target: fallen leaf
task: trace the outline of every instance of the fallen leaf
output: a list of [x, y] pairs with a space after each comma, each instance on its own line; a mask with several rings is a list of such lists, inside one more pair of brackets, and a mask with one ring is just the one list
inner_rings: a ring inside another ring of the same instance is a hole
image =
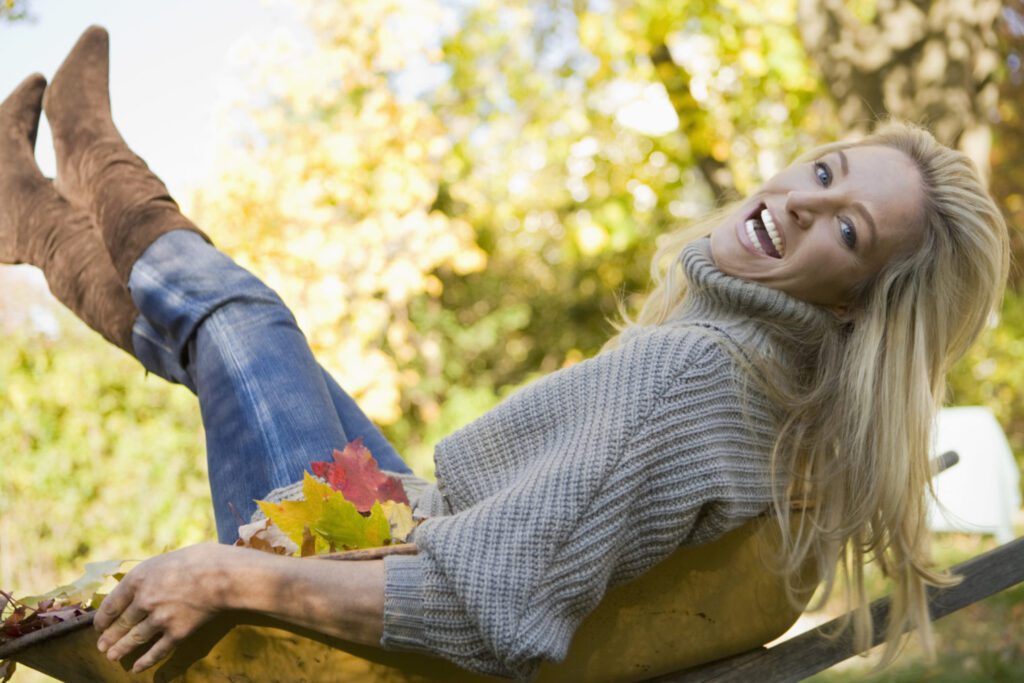
[[239, 527], [239, 538], [234, 545], [281, 555], [293, 555], [299, 550], [299, 546], [275, 525], [270, 519], [266, 519], [248, 524]]
[[316, 554], [316, 536], [312, 533], [308, 527], [304, 527], [303, 536], [300, 552], [300, 557], [308, 557]]
[[392, 500], [408, 505], [409, 501], [400, 480], [382, 472], [368, 449], [364, 445], [360, 437], [347, 444], [343, 451], [333, 450], [333, 462], [311, 462], [313, 473], [327, 482], [333, 490], [340, 491], [348, 501], [352, 502], [360, 512], [368, 512], [376, 501]]
[[[303, 541], [304, 529], [313, 528], [322, 516], [324, 495], [333, 492], [331, 488], [306, 473], [303, 482], [304, 501], [283, 501], [279, 503], [272, 503], [265, 501], [256, 501], [259, 507], [269, 519], [301, 549]], [[317, 553], [328, 551], [327, 544], [320, 539], [317, 549]]]
[[383, 546], [391, 540], [390, 527], [379, 502], [375, 502], [368, 516], [363, 516], [352, 503], [348, 501], [338, 492], [332, 492], [331, 496], [325, 501], [324, 516], [313, 530], [326, 540], [332, 550], [344, 550]]
[[409, 536], [416, 525], [415, 521], [413, 520], [411, 508], [409, 505], [389, 500], [381, 502], [381, 506], [388, 520], [393, 542], [406, 542]]
[[85, 609], [81, 603], [66, 604], [58, 603], [52, 598], [41, 600], [36, 607], [29, 606], [7, 594], [0, 591], [4, 595], [6, 608], [13, 607], [5, 618], [0, 619], [0, 642], [17, 638], [41, 629], [67, 620], [85, 613]]
[[126, 560], [110, 560], [86, 563], [84, 575], [72, 583], [60, 586], [44, 594], [22, 598], [20, 602], [26, 605], [33, 606], [45, 600], [58, 600], [63, 603], [89, 603], [96, 592], [100, 590], [110, 577], [119, 580], [122, 575], [119, 571]]

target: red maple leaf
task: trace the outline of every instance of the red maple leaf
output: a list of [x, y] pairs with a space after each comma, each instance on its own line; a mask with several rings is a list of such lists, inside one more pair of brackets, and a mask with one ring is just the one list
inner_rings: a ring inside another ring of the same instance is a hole
[[400, 480], [382, 473], [368, 449], [364, 445], [360, 437], [347, 444], [343, 451], [333, 450], [333, 462], [311, 462], [313, 474], [324, 479], [333, 489], [338, 491], [361, 512], [369, 512], [375, 501], [393, 501], [410, 504]]

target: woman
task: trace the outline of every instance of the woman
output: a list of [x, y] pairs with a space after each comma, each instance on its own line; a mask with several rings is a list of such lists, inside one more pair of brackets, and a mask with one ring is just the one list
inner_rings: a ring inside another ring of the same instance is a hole
[[[1006, 226], [968, 161], [916, 128], [896, 126], [859, 143], [827, 145], [778, 174], [753, 196], [663, 240], [652, 268], [657, 287], [641, 312], [595, 357], [533, 383], [436, 447], [437, 486], [405, 476], [418, 513], [428, 518], [415, 532], [419, 554], [357, 564], [306, 562], [223, 545], [198, 545], [149, 560], [134, 568], [103, 603], [95, 620], [101, 649], [114, 660], [155, 639], [134, 668], [147, 669], [220, 609], [249, 609], [363, 644], [433, 653], [473, 670], [527, 678], [542, 660], [563, 657], [576, 625], [599, 602], [607, 586], [638, 576], [681, 545], [701, 544], [774, 507], [784, 534], [784, 569], [791, 573], [810, 557], [830, 587], [840, 558], [864, 607], [862, 567], [870, 557], [882, 563], [896, 583], [890, 645], [905, 625], [929, 633], [923, 586], [952, 580], [930, 570], [923, 507], [932, 419], [941, 401], [945, 372], [977, 335], [997, 301], [1007, 266]], [[107, 35], [92, 27], [81, 38], [47, 89], [42, 76], [29, 77], [0, 107], [0, 258], [41, 266], [57, 298], [150, 370], [197, 392], [207, 433], [211, 481], [221, 541], [234, 538], [230, 505], [251, 511], [251, 498], [286, 498], [310, 461], [360, 435], [386, 470], [409, 472], [395, 452], [315, 361], [287, 309], [268, 288], [214, 249], [117, 133], [111, 120], [107, 90]], [[31, 155], [41, 106], [54, 133], [58, 165], [56, 186], [42, 178]], [[804, 526], [791, 533], [786, 513], [793, 498], [809, 504]], [[870, 629], [863, 609], [856, 630], [862, 639]]]

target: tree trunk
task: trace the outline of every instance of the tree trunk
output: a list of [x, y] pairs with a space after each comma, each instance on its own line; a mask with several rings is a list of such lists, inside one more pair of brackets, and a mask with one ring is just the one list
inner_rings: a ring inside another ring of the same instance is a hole
[[706, 128], [707, 124], [702, 120], [709, 115], [693, 99], [690, 93], [690, 83], [688, 74], [673, 61], [669, 48], [664, 42], [658, 42], [649, 55], [659, 80], [664, 86], [675, 111], [680, 115], [681, 127], [677, 134], [689, 137], [691, 141], [691, 149], [696, 167], [707, 184], [718, 205], [740, 198], [727, 164], [714, 158], [707, 149], [693, 146], [694, 138], [690, 136], [686, 121], [692, 126]]
[[856, 17], [842, 0], [799, 0], [798, 9], [801, 37], [809, 54], [818, 65], [836, 104], [841, 123], [849, 133], [865, 134], [887, 115], [925, 125], [942, 141], [969, 154], [987, 178], [991, 145], [990, 121], [998, 102], [998, 87], [994, 79], [1000, 62], [995, 24], [1001, 8], [1001, 0], [877, 0], [873, 17]]

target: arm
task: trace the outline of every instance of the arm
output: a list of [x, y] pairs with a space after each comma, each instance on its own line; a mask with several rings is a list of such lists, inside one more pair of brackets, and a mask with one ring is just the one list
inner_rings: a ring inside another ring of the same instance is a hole
[[[300, 560], [296, 558], [245, 550], [247, 554], [259, 556], [259, 560], [243, 570], [245, 589], [237, 592], [234, 608], [270, 616], [332, 636], [356, 643], [379, 646], [383, 628], [384, 586], [383, 560], [353, 561]], [[262, 586], [258, 591], [251, 587]]]
[[382, 632], [384, 596], [384, 570], [382, 561], [338, 562], [302, 560], [217, 544], [202, 544], [149, 559], [132, 570], [101, 604], [94, 623], [102, 633], [97, 646], [112, 660], [120, 659], [141, 645], [159, 637], [155, 644], [135, 662], [133, 672], [142, 671], [168, 655], [177, 644], [218, 612], [225, 610], [244, 610], [271, 616], [353, 642], [379, 646]]

